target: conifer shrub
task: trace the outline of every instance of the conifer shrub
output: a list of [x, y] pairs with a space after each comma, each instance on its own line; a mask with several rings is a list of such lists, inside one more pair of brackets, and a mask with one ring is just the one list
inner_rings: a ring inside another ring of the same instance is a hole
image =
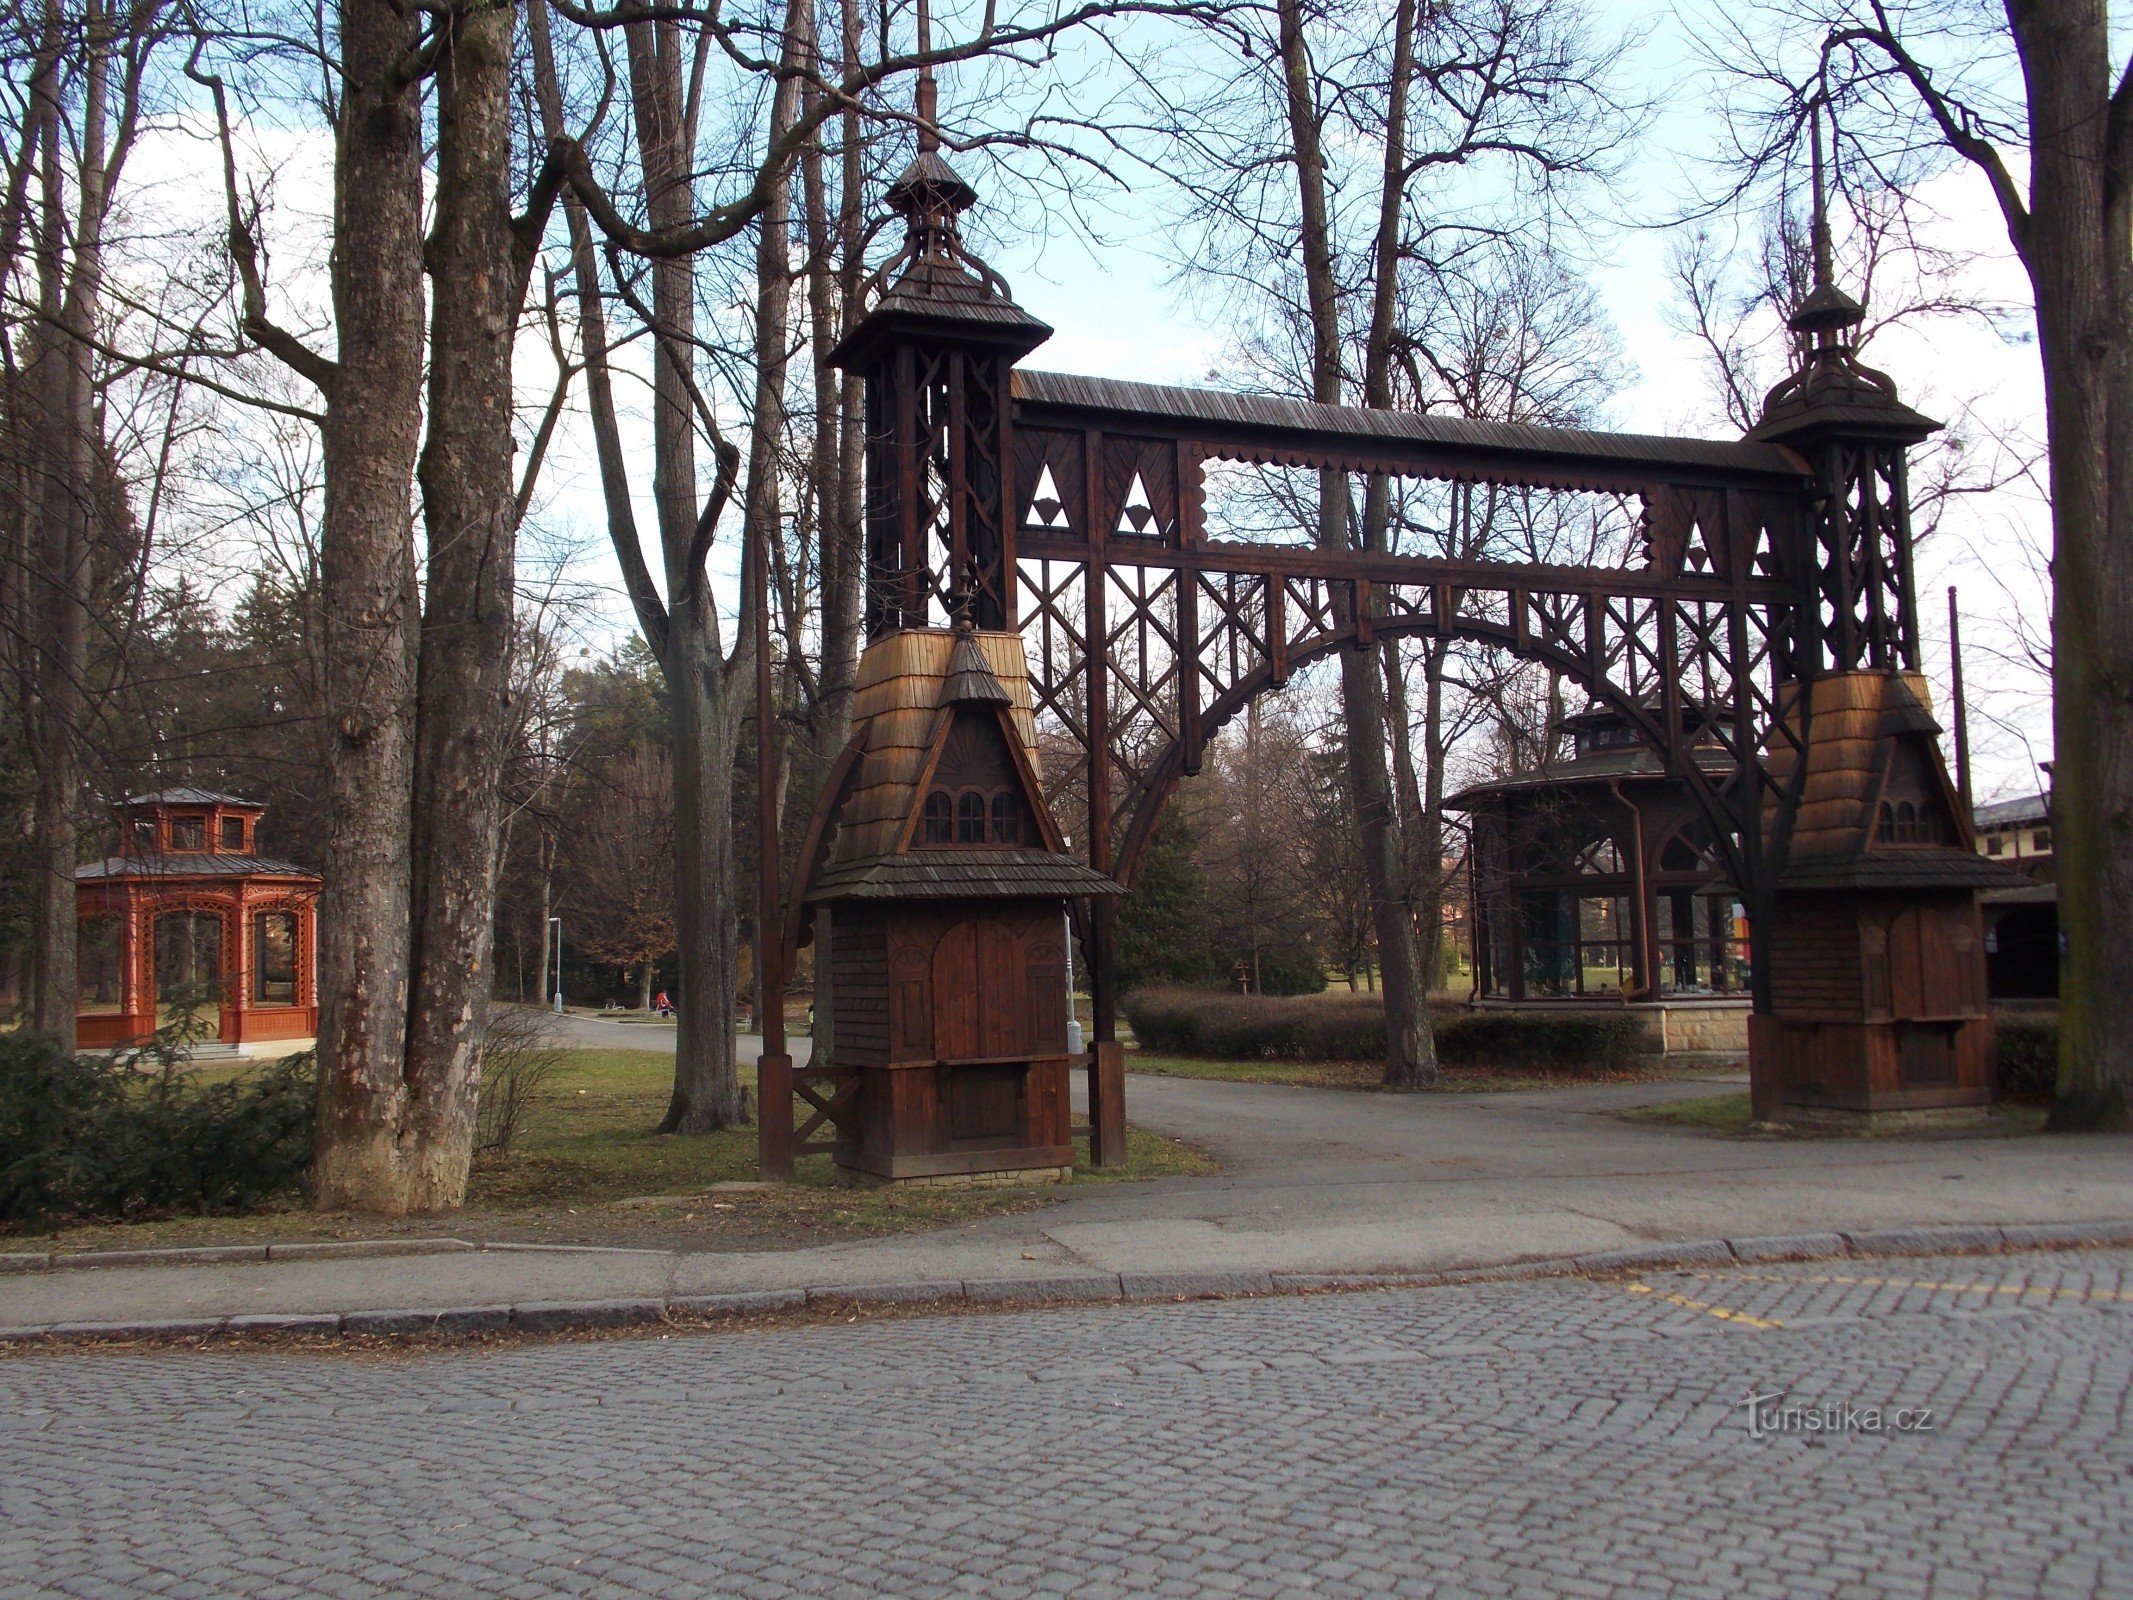
[[130, 1218], [249, 1210], [298, 1186], [310, 1159], [316, 1087], [316, 1061], [307, 1053], [269, 1062], [239, 1077], [207, 1081], [181, 1064], [180, 1051], [172, 1041], [109, 1058], [71, 1056], [47, 1036], [25, 1030], [0, 1037], [0, 1225], [31, 1230], [74, 1218]]

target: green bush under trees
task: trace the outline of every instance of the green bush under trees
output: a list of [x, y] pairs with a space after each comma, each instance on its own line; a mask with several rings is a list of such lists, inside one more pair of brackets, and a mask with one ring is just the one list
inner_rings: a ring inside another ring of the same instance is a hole
[[286, 1057], [236, 1079], [208, 1082], [182, 1065], [171, 1043], [114, 1058], [72, 1057], [47, 1036], [26, 1031], [0, 1036], [0, 1225], [32, 1230], [77, 1217], [122, 1218], [242, 1211], [299, 1186], [310, 1159], [316, 1088], [316, 1061], [308, 1054]]
[[[1383, 999], [1375, 995], [1324, 994], [1290, 999], [1175, 988], [1145, 988], [1126, 995], [1122, 1008], [1139, 1044], [1149, 1051], [1232, 1060], [1373, 1060], [1385, 1054]], [[1439, 1058], [1444, 1065], [1561, 1072], [1606, 1072], [1635, 1067], [1649, 1052], [1647, 1030], [1635, 1016], [1432, 1007], [1432, 1020]]]
[[1996, 1027], [2000, 1092], [2004, 1095], [2051, 1097], [2055, 1092], [2058, 1072], [2059, 1026], [2055, 1015], [2000, 1017]]

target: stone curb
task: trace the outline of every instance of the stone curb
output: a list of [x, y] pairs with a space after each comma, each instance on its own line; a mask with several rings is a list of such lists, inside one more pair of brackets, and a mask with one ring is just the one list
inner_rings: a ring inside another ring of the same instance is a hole
[[[262, 1313], [227, 1317], [0, 1326], [0, 1343], [197, 1337], [221, 1333], [295, 1333], [378, 1336], [520, 1332], [541, 1335], [655, 1325], [669, 1320], [817, 1308], [942, 1304], [1039, 1307], [1447, 1286], [1770, 1262], [1927, 1255], [1973, 1255], [2029, 1250], [2133, 1245], [2133, 1220], [2083, 1223], [1930, 1226], [1690, 1241], [1504, 1264], [1418, 1273], [1370, 1272], [1327, 1274], [1242, 1272], [1085, 1274], [831, 1286], [635, 1299], [321, 1313]], [[427, 1241], [435, 1247], [480, 1248], [455, 1241]]]
[[0, 1254], [0, 1275], [42, 1271], [63, 1271], [111, 1268], [174, 1267], [311, 1260], [355, 1259], [474, 1252], [485, 1249], [564, 1250], [584, 1248], [564, 1246], [485, 1246], [479, 1243], [447, 1238], [322, 1241], [110, 1251], [53, 1252]]

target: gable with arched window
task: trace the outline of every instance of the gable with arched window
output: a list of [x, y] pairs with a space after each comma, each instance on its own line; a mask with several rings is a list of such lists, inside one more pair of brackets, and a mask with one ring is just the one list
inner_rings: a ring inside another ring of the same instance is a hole
[[914, 842], [926, 848], [955, 847], [1016, 848], [1041, 845], [1024, 792], [1024, 782], [1008, 746], [1000, 716], [988, 708], [958, 707], [944, 739], [921, 810]]

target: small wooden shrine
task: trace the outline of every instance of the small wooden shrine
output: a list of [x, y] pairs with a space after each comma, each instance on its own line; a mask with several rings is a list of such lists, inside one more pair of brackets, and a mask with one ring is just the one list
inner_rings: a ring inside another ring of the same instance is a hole
[[[1619, 712], [1598, 705], [1562, 721], [1571, 753], [1465, 789], [1445, 802], [1470, 816], [1469, 883], [1477, 1000], [1518, 1004], [1594, 999], [1646, 1001], [1670, 997], [1747, 1002], [1749, 955], [1739, 897], [1717, 856], [1706, 819], [1689, 788]], [[1715, 780], [1729, 773], [1733, 757], [1713, 741], [1692, 752], [1700, 767]]]
[[81, 997], [76, 1036], [84, 1049], [109, 1049], [146, 1039], [184, 1009], [215, 1020], [214, 1040], [236, 1048], [316, 1037], [318, 1012], [315, 976], [316, 905], [323, 881], [309, 869], [256, 854], [256, 829], [266, 807], [241, 797], [191, 788], [173, 788], [125, 799], [116, 807], [121, 853], [77, 868]]
[[[1987, 1001], [1979, 893], [2014, 876], [1976, 853], [1971, 823], [1945, 768], [1924, 678], [1914, 673], [1864, 671], [1828, 674], [1805, 686], [1805, 705], [1796, 699], [1786, 722], [1797, 732], [1804, 722], [1806, 771], [1786, 864], [1778, 879], [1769, 950], [1772, 1015], [1751, 1018], [1755, 1053], [1782, 1094], [1783, 1115], [1947, 1112], [1990, 1105], [1997, 1092], [1994, 1022]], [[1781, 740], [1772, 764], [1785, 779], [1795, 758]]]
[[968, 1181], [983, 1174], [1041, 1183], [1070, 1176], [1074, 1161], [1069, 1096], [1069, 901], [1074, 896], [1120, 894], [1120, 885], [1070, 858], [1042, 791], [1022, 639], [1011, 633], [909, 628], [875, 638], [861, 658], [855, 693], [853, 751], [825, 863], [806, 896], [815, 923], [817, 1067], [832, 1066], [847, 1084], [857, 1114], [840, 1118], [834, 1159], [848, 1172], [880, 1180]]

